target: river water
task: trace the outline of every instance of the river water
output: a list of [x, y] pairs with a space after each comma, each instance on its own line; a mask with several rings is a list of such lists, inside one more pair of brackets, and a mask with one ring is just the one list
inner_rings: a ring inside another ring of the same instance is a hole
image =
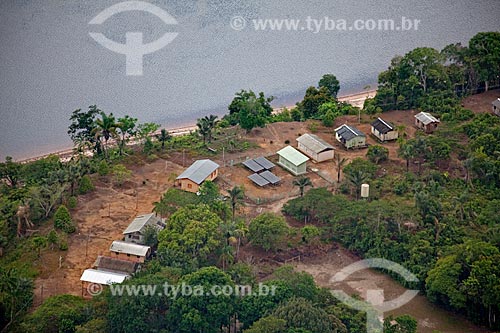
[[[119, 1], [35, 0], [1, 0], [0, 5], [0, 159], [9, 156], [23, 158], [67, 147], [71, 144], [66, 133], [70, 112], [96, 103], [102, 110], [121, 116], [129, 113], [143, 121], [155, 121], [169, 128], [189, 124], [199, 116], [209, 113], [223, 114], [237, 90], [252, 89], [276, 96], [275, 106], [294, 104], [303, 94], [307, 86], [315, 84], [324, 73], [333, 73], [341, 80], [342, 93], [361, 91], [366, 84], [375, 85], [378, 73], [387, 67], [392, 57], [420, 46], [428, 46], [440, 49], [449, 43], [466, 42], [479, 31], [500, 31], [500, 4], [498, 0], [353, 1], [349, 0], [312, 1], [288, 0], [255, 0], [243, 1], [221, 0], [177, 1], [155, 0], [150, 2], [170, 14], [177, 21], [177, 25], [167, 25], [151, 13], [136, 11], [118, 13], [99, 25], [88, 25], [89, 21], [103, 10]], [[143, 76], [126, 76], [125, 56], [106, 49], [89, 36], [89, 32], [101, 33], [118, 43], [125, 43], [125, 32], [143, 32], [145, 44], [154, 41], [168, 32], [179, 34], [172, 42], [160, 50], [143, 56]], [[324, 21], [345, 22], [351, 26], [355, 20], [393, 19], [398, 26], [403, 18], [420, 20], [418, 30], [368, 31], [325, 29]], [[285, 19], [300, 20], [300, 26], [293, 31], [256, 31], [252, 20]], [[318, 22], [324, 22], [320, 29], [316, 29]]]

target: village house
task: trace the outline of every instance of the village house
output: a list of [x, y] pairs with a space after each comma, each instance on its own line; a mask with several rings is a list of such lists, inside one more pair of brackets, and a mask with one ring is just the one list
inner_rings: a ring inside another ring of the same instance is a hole
[[435, 130], [436, 130], [438, 125], [440, 122], [439, 120], [430, 114], [426, 112], [421, 112], [416, 115], [415, 116], [415, 125], [417, 128], [421, 129], [426, 133], [431, 133]]
[[112, 257], [123, 260], [135, 262], [140, 263], [144, 263], [146, 259], [150, 256], [151, 252], [151, 247], [127, 242], [119, 241], [113, 241], [113, 242], [110, 248], [110, 252], [112, 253]]
[[348, 124], [344, 124], [336, 129], [335, 130], [336, 138], [346, 149], [355, 148], [366, 147], [366, 135], [355, 127], [347, 125]]
[[500, 98], [498, 98], [492, 102], [492, 110], [495, 115], [500, 116]]
[[132, 274], [140, 270], [140, 263], [129, 261], [114, 258], [106, 256], [98, 256], [92, 267], [93, 268], [100, 271], [107, 271], [119, 273]]
[[212, 181], [218, 176], [218, 171], [219, 165], [216, 163], [208, 159], [198, 160], [196, 161], [180, 175], [176, 178], [175, 185], [176, 186], [180, 187], [180, 189], [188, 192], [197, 193], [201, 184], [205, 181], [209, 180]]
[[298, 150], [299, 150], [311, 158], [315, 162], [321, 162], [334, 159], [334, 147], [316, 135], [307, 133], [296, 139], [298, 143]]
[[306, 173], [306, 162], [310, 159], [301, 153], [297, 150], [290, 146], [286, 146], [286, 147], [277, 152], [279, 157], [278, 164], [295, 175], [300, 175]]
[[396, 140], [398, 137], [398, 132], [395, 128], [394, 125], [389, 122], [384, 120], [379, 117], [371, 124], [371, 133], [381, 141], [383, 142], [387, 141]]
[[129, 225], [123, 233], [125, 242], [130, 242], [138, 244], [144, 245], [144, 232], [148, 227], [152, 227], [160, 231], [164, 229], [165, 225], [160, 218], [158, 218], [153, 212], [148, 214], [140, 215], [135, 218]]
[[82, 297], [90, 297], [95, 295], [92, 293], [100, 293], [102, 286], [107, 286], [113, 284], [118, 284], [123, 282], [131, 276], [129, 274], [93, 269], [86, 269], [81, 276], [80, 280], [82, 281]]

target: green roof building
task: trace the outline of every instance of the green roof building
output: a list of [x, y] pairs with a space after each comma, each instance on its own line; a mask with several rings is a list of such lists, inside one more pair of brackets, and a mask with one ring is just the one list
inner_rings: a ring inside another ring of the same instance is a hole
[[288, 170], [293, 174], [297, 176], [306, 173], [306, 163], [309, 159], [308, 157], [301, 153], [297, 150], [290, 146], [288, 146], [277, 152], [279, 157], [278, 164], [284, 168]]

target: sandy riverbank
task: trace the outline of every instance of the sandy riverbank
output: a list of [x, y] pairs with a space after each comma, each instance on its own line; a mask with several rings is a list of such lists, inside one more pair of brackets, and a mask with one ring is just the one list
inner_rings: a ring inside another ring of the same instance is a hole
[[[376, 90], [370, 90], [357, 93], [340, 96], [338, 98], [339, 101], [349, 103], [357, 107], [362, 107], [364, 102], [368, 98], [373, 98], [376, 94]], [[68, 148], [51, 152], [41, 155], [35, 155], [31, 157], [26, 158], [17, 160], [19, 162], [24, 163], [28, 163], [37, 160], [45, 158], [49, 156], [54, 155], [59, 156], [63, 160], [67, 160], [72, 156], [73, 152], [73, 148], [68, 145]], [[171, 135], [176, 136], [188, 134], [188, 133], [197, 129], [195, 123], [173, 128], [166, 128]], [[291, 109], [295, 107], [295, 105], [284, 105], [286, 106], [276, 107], [274, 112], [277, 113], [281, 111], [285, 107]]]

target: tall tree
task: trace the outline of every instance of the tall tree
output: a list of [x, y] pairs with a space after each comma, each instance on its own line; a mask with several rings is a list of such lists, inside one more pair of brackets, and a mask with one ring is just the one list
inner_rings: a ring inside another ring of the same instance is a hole
[[244, 192], [242, 188], [238, 186], [234, 186], [233, 188], [228, 191], [229, 198], [232, 211], [232, 218], [233, 222], [235, 218], [235, 213], [236, 207], [242, 203], [244, 198]]
[[133, 118], [127, 115], [125, 117], [119, 118], [117, 123], [116, 126], [120, 133], [119, 152], [121, 156], [122, 154], [127, 141], [131, 136], [135, 135], [135, 127], [138, 119], [137, 118]]
[[335, 75], [331, 74], [325, 74], [320, 80], [318, 85], [320, 88], [323, 87], [327, 89], [330, 96], [335, 99], [337, 98], [337, 94], [340, 89], [340, 84]]
[[160, 134], [157, 135], [157, 139], [160, 143], [161, 141], [161, 147], [163, 151], [165, 147], [165, 143], [169, 141], [172, 137], [166, 129], [161, 129]]
[[489, 87], [489, 82], [494, 81], [498, 82], [499, 78], [497, 73], [500, 73], [500, 32], [482, 32], [475, 35], [469, 42], [469, 52], [474, 67], [479, 75], [480, 79], [485, 83], [485, 90], [488, 91]]
[[335, 162], [337, 171], [337, 182], [339, 183], [340, 181], [341, 171], [347, 162], [348, 161], [345, 157], [341, 157], [340, 154], [337, 153]]
[[0, 163], [0, 179], [4, 179], [8, 182], [6, 183], [13, 188], [16, 188], [22, 176], [22, 171], [23, 169], [22, 164], [14, 162], [11, 156], [7, 156], [5, 162], [6, 163]]
[[93, 131], [95, 136], [99, 140], [104, 140], [103, 146], [103, 150], [105, 154], [106, 158], [109, 158], [108, 149], [108, 142], [110, 138], [118, 137], [116, 132], [117, 124], [115, 118], [112, 113], [108, 115], [101, 111], [100, 114], [101, 118], [96, 119], [95, 124], [96, 126]]
[[79, 151], [83, 152], [84, 149], [89, 148], [93, 149], [98, 155], [102, 151], [99, 142], [95, 136], [96, 118], [102, 111], [95, 105], [91, 105], [86, 112], [78, 109], [73, 112], [70, 118], [71, 123], [67, 132]]

